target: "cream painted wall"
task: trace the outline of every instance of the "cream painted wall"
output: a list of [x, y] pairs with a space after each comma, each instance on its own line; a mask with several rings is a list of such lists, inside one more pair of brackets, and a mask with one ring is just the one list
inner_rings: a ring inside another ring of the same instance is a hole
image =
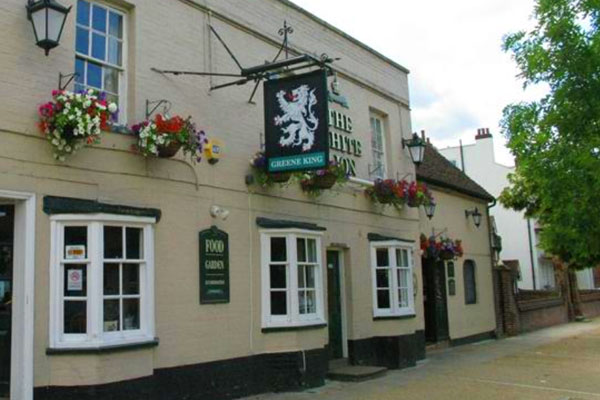
[[[262, 334], [259, 236], [255, 220], [257, 216], [314, 222], [328, 229], [323, 238], [323, 249], [333, 243], [347, 245], [346, 274], [349, 339], [410, 334], [423, 327], [421, 292], [417, 296], [417, 317], [407, 321], [372, 321], [372, 288], [366, 235], [370, 232], [419, 240], [418, 213], [413, 208], [399, 212], [378, 208], [365, 199], [362, 187], [350, 185], [313, 200], [294, 187], [268, 190], [245, 186], [244, 177], [249, 171], [248, 158], [259, 149], [263, 122], [261, 89], [253, 105], [248, 103], [252, 85], [209, 92], [209, 78], [163, 76], [151, 71], [151, 67], [193, 70], [235, 71], [235, 66], [217, 42], [208, 43], [208, 14], [192, 1], [108, 1], [128, 11], [129, 32], [127, 121], [131, 123], [143, 119], [146, 99], [170, 99], [173, 113], [192, 116], [209, 134], [225, 141], [224, 158], [214, 167], [205, 162], [192, 166], [180, 160], [147, 159], [129, 152], [134, 138], [106, 132], [100, 145], [84, 149], [61, 164], [53, 160], [49, 144], [36, 130], [36, 111], [56, 87], [58, 74], [73, 71], [75, 11], [69, 16], [60, 45], [47, 57], [35, 46], [31, 27], [25, 16], [24, 3], [19, 0], [4, 0], [0, 12], [2, 23], [0, 96], [0, 188], [38, 193], [34, 370], [36, 386], [97, 384], [150, 375], [154, 369], [213, 361], [262, 353], [322, 348], [327, 342], [327, 329]], [[47, 356], [49, 307], [49, 217], [42, 212], [42, 198], [47, 195], [93, 199], [110, 203], [162, 209], [163, 219], [155, 226], [156, 332], [161, 344], [154, 349], [99, 355]], [[229, 15], [234, 20], [225, 20], [214, 13], [211, 21], [246, 66], [262, 63], [276, 52], [277, 31], [284, 18], [297, 29], [291, 43], [299, 48], [340, 58], [340, 88], [350, 103], [350, 110], [342, 111], [354, 119], [354, 135], [363, 141], [363, 156], [357, 160], [359, 176], [366, 178], [370, 155], [369, 108], [375, 108], [387, 116], [390, 175], [414, 173], [414, 167], [401, 146], [401, 138], [411, 135], [406, 73], [277, 0], [265, 0], [258, 2], [201, 2]], [[223, 305], [199, 305], [197, 232], [215, 223], [230, 234], [231, 303]], [[215, 203], [231, 211], [227, 221], [214, 221], [208, 210]], [[415, 251], [416, 276], [420, 282], [420, 259]], [[62, 0], [62, 4], [76, 4], [75, 0]]]
[[[456, 296], [447, 295], [450, 338], [454, 340], [482, 333], [486, 333], [495, 330], [494, 296], [487, 212], [487, 205], [485, 201], [469, 197], [437, 187], [431, 187], [437, 206], [434, 217], [429, 221], [421, 210], [420, 226], [421, 231], [429, 237], [433, 232], [437, 234], [444, 231], [447, 238], [462, 240], [464, 255], [454, 262], [455, 268]], [[476, 288], [477, 300], [476, 304], [465, 304], [463, 265], [466, 260], [474, 260], [476, 267]], [[477, 207], [484, 215], [480, 227], [475, 227], [472, 218], [465, 218], [465, 210]]]

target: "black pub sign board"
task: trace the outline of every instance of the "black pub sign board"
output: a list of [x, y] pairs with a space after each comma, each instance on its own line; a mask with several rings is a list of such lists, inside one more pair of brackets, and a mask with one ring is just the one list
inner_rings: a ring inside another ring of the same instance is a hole
[[214, 226], [209, 229], [201, 231], [199, 235], [200, 267], [200, 304], [206, 304], [229, 303], [230, 299], [229, 270], [229, 257], [228, 234]]
[[327, 75], [325, 69], [295, 76], [265, 81], [264, 87], [265, 127], [265, 152], [269, 172], [304, 171], [323, 168], [327, 166], [329, 157], [328, 132], [328, 104]]

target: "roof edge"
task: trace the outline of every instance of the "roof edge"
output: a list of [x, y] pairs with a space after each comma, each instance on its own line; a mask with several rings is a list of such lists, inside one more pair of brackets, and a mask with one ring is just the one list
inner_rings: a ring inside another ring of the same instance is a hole
[[442, 181], [422, 176], [417, 173], [417, 178], [425, 182], [430, 184], [448, 189], [450, 189], [469, 196], [472, 197], [488, 201], [489, 202], [496, 200], [490, 193], [488, 197], [464, 188]]
[[322, 19], [318, 17], [314, 14], [296, 4], [289, 0], [278, 0], [278, 1], [308, 17], [323, 26], [348, 40], [354, 44], [360, 47], [401, 71], [407, 74], [410, 74], [410, 70], [362, 42]]

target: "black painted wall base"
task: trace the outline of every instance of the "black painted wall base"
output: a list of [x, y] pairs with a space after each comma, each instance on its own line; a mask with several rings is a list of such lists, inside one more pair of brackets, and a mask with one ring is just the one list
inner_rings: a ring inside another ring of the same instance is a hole
[[400, 369], [415, 366], [417, 361], [425, 358], [425, 340], [424, 331], [416, 331], [414, 334], [385, 337], [375, 337], [364, 339], [348, 341], [350, 363], [353, 365], [368, 365], [385, 367], [389, 369]]
[[267, 354], [195, 365], [155, 370], [153, 376], [127, 381], [95, 386], [77, 387], [35, 387], [34, 400], [128, 400], [132, 399], [141, 400], [181, 399], [192, 400], [227, 400], [261, 393], [287, 391], [320, 386], [324, 384], [328, 366], [328, 353], [325, 349], [306, 350], [304, 358], [301, 352]]
[[490, 332], [485, 332], [478, 334], [465, 337], [457, 339], [450, 339], [450, 346], [459, 346], [478, 342], [486, 340], [495, 339], [496, 337], [495, 331], [488, 331]]

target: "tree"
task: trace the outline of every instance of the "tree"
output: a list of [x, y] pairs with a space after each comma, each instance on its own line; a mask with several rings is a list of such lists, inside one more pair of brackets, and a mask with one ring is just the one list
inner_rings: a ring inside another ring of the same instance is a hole
[[502, 129], [508, 140], [508, 146], [516, 159], [516, 172], [509, 177], [510, 185], [500, 196], [501, 203], [507, 207], [525, 211], [528, 216], [536, 218], [544, 228], [540, 234], [540, 244], [544, 251], [557, 257], [572, 269], [588, 268], [600, 264], [600, 6], [600, 0], [536, 0], [534, 14], [536, 25], [531, 31], [509, 34], [504, 39], [503, 49], [511, 53], [519, 68], [525, 86], [543, 84], [548, 86], [548, 93], [540, 100], [509, 105], [503, 110]]

